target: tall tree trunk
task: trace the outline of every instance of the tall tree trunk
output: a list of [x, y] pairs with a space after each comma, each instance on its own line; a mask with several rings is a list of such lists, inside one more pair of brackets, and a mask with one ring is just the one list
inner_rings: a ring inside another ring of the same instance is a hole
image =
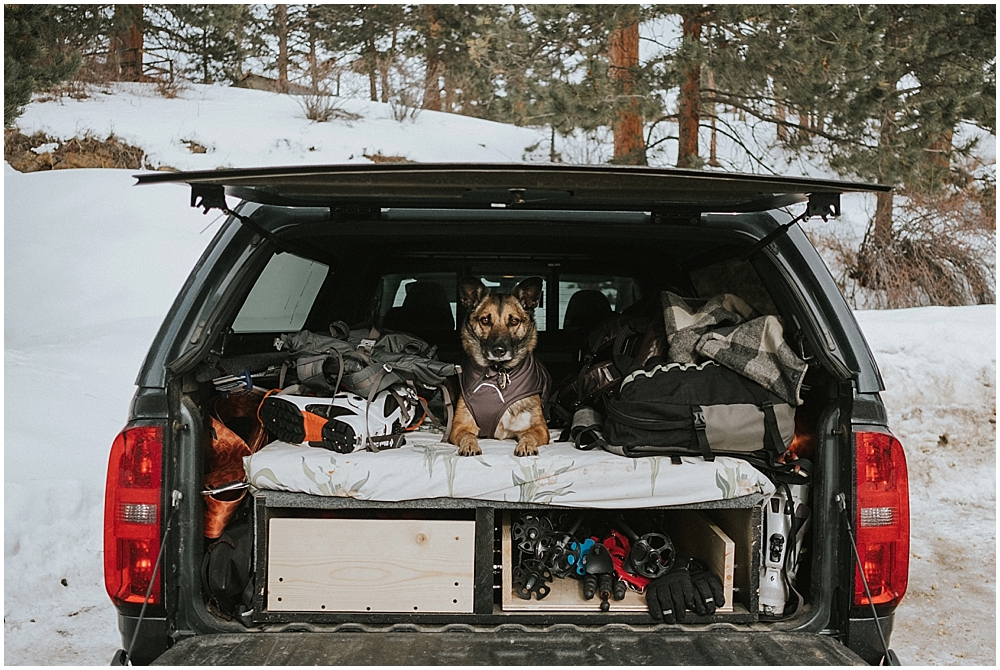
[[309, 33], [309, 51], [308, 55], [310, 78], [311, 88], [311, 92], [315, 95], [319, 93], [319, 82], [316, 44], [317, 40], [315, 32], [315, 26], [310, 26]]
[[281, 4], [276, 5], [276, 13], [277, 33], [279, 44], [279, 50], [277, 66], [278, 70], [278, 92], [285, 94], [289, 93], [288, 70], [288, 37], [287, 14], [287, 5]]
[[116, 33], [112, 43], [112, 49], [117, 67], [119, 79], [125, 81], [143, 81], [142, 65], [144, 45], [143, 24], [143, 5], [138, 5], [115, 5], [114, 14], [114, 19], [116, 26]]
[[[872, 247], [877, 250], [886, 248], [890, 245], [892, 237], [893, 215], [893, 193], [877, 193], [876, 208], [871, 238]], [[888, 109], [884, 111], [879, 134], [879, 145], [884, 155], [895, 142], [896, 130], [896, 123], [892, 110]]]
[[390, 95], [390, 88], [389, 79], [390, 69], [395, 57], [396, 50], [397, 34], [398, 36], [396, 25], [393, 29], [391, 44], [388, 52], [382, 55], [380, 66], [381, 90], [382, 88], [381, 101], [388, 104]]
[[445, 95], [443, 103], [443, 111], [451, 113], [455, 111], [456, 95], [454, 78], [447, 68], [448, 67], [444, 67], [443, 77], [444, 81]]
[[379, 57], [377, 49], [375, 44], [374, 37], [367, 38], [368, 66], [368, 73], [370, 89], [370, 99], [374, 102], [378, 102], [377, 83], [377, 74]]
[[209, 61], [207, 41], [207, 29], [202, 29], [201, 39], [202, 45], [202, 71], [203, 77], [202, 84], [211, 84], [212, 82], [209, 75], [208, 67]]
[[[782, 103], [777, 103], [775, 107], [775, 115], [779, 121], [787, 121], [788, 108]], [[784, 141], [788, 139], [788, 127], [779, 122], [776, 126], [776, 135], [779, 140]]]
[[609, 46], [610, 73], [616, 99], [625, 103], [617, 105], [617, 112], [612, 125], [614, 137], [614, 163], [640, 165], [647, 165], [643, 129], [643, 122], [639, 109], [639, 100], [633, 96], [636, 75], [639, 63], [638, 5], [625, 5], [624, 14], [617, 27], [610, 35]]
[[[700, 118], [701, 64], [695, 61], [685, 67], [684, 78], [680, 92], [678, 111], [678, 150], [677, 167], [684, 168], [696, 167], [698, 160], [698, 135]], [[704, 17], [700, 8], [695, 8], [692, 13], [682, 15], [682, 33], [685, 40], [696, 41], [700, 40]]]
[[708, 86], [711, 91], [710, 96], [710, 123], [711, 127], [710, 144], [710, 153], [708, 165], [712, 167], [721, 167], [717, 155], [717, 133], [716, 124], [717, 110], [715, 88], [714, 72], [709, 68], [707, 74], [708, 82]]
[[438, 50], [441, 33], [441, 26], [437, 18], [436, 5], [422, 5], [429, 26], [428, 33], [425, 37], [425, 63], [424, 88], [422, 108], [437, 111], [441, 111], [440, 79], [441, 69], [441, 62]]

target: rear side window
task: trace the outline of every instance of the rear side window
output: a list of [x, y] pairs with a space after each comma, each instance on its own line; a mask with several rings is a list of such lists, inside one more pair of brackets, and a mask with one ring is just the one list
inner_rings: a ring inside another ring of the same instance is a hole
[[298, 331], [302, 328], [324, 281], [330, 271], [327, 265], [287, 253], [273, 255], [256, 282], [233, 323], [233, 331], [238, 333]]
[[[584, 275], [574, 274], [545, 279], [541, 303], [535, 311], [536, 324], [540, 331], [548, 330], [551, 321], [552, 329], [575, 330], [587, 329], [620, 312], [640, 298], [638, 283], [633, 278], [603, 275]], [[457, 302], [459, 274], [454, 272], [388, 274], [382, 277], [377, 299], [377, 319], [387, 328], [397, 330], [454, 330], [459, 316]], [[487, 272], [474, 273], [492, 293], [510, 293], [519, 282], [532, 275], [506, 275]], [[554, 294], [556, 302], [550, 306]]]

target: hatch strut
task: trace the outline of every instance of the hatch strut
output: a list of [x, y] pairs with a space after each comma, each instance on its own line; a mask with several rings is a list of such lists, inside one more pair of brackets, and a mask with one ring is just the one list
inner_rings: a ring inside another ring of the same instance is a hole
[[786, 233], [792, 226], [801, 221], [818, 216], [826, 221], [829, 216], [839, 216], [841, 212], [840, 193], [815, 193], [809, 195], [807, 207], [804, 212], [787, 223], [780, 226], [753, 245], [743, 256], [743, 261], [747, 260], [761, 249], [767, 246], [778, 237]]
[[230, 209], [226, 201], [224, 186], [216, 184], [191, 184], [191, 207], [203, 208], [206, 215], [211, 209], [216, 209], [235, 218], [262, 237], [270, 241], [281, 251], [292, 252], [308, 257], [311, 255], [311, 251], [305, 248], [281, 239], [250, 218]]
[[866, 577], [864, 567], [859, 554], [854, 536], [854, 532], [847, 511], [845, 495], [841, 492], [836, 495], [835, 499], [847, 528], [847, 534], [850, 540], [855, 560], [859, 570], [864, 590], [872, 610], [875, 625], [885, 654], [883, 664], [891, 666], [897, 666], [901, 664], [895, 652], [888, 647]]

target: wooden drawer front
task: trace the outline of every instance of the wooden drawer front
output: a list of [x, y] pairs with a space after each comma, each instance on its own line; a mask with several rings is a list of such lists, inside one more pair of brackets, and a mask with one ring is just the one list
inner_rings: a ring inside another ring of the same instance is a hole
[[311, 519], [272, 518], [269, 523], [267, 586], [267, 610], [277, 611], [378, 612], [473, 612], [475, 521], [426, 520]]

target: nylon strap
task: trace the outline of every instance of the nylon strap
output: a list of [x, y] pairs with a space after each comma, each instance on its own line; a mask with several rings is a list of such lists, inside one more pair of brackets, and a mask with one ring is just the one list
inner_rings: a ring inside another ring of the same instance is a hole
[[762, 406], [761, 409], [764, 413], [765, 441], [764, 447], [773, 454], [775, 458], [784, 453], [785, 449], [775, 415], [773, 405], [768, 404]]
[[692, 412], [694, 428], [697, 441], [704, 460], [709, 461], [714, 461], [715, 457], [711, 450], [709, 442], [706, 433], [706, 420], [701, 406], [692, 406]]

